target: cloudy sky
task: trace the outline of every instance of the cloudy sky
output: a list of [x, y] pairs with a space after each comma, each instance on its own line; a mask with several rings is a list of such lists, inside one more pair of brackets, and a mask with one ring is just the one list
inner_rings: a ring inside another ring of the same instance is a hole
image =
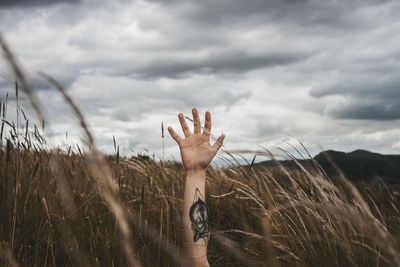
[[[50, 128], [48, 134], [51, 140], [60, 144], [66, 141], [64, 132], [68, 131], [68, 142], [79, 140], [79, 129], [68, 107], [51, 87], [37, 75], [38, 70], [50, 74], [63, 84], [76, 101], [89, 122], [98, 144], [104, 151], [112, 151], [112, 136], [115, 136], [124, 153], [149, 151], [161, 155], [160, 123], [177, 127], [177, 112], [190, 112], [191, 107], [198, 107], [201, 113], [209, 109], [213, 114], [214, 134], [226, 133], [226, 149], [250, 149], [286, 147], [286, 140], [301, 140], [313, 154], [322, 148], [346, 151], [366, 149], [378, 152], [400, 154], [400, 134], [400, 1], [355, 1], [249, 0], [163, 1], [159, 0], [137, 1], [52, 1], [48, 0], [12, 1], [0, 0], [0, 32], [18, 58], [43, 105]], [[14, 79], [5, 62], [0, 60], [0, 99], [14, 89], [3, 78]], [[179, 151], [168, 135], [165, 141], [166, 155], [176, 157]]]

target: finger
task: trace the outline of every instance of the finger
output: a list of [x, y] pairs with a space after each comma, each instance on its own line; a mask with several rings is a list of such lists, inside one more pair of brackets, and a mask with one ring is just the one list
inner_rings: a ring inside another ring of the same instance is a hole
[[183, 131], [186, 138], [187, 137], [191, 135], [191, 134], [190, 130], [188, 126], [184, 117], [183, 113], [179, 113], [178, 117]]
[[210, 136], [211, 132], [211, 114], [208, 110], [205, 114], [205, 121], [203, 133], [204, 134], [208, 136]]
[[192, 111], [193, 119], [194, 129], [194, 133], [201, 133], [201, 124], [199, 116], [199, 114], [196, 108], [193, 108]]
[[211, 148], [213, 155], [215, 155], [223, 144], [223, 143], [225, 136], [224, 134], [221, 134], [216, 141], [212, 146]]
[[181, 141], [182, 140], [180, 136], [174, 131], [172, 127], [168, 127], [168, 131], [173, 139], [179, 144]]

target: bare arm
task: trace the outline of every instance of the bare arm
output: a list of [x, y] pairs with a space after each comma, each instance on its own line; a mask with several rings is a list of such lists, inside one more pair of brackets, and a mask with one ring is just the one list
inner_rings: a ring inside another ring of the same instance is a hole
[[205, 191], [206, 169], [221, 146], [225, 136], [221, 135], [213, 145], [210, 145], [211, 121], [211, 113], [206, 111], [205, 118], [204, 130], [201, 132], [201, 124], [198, 111], [195, 109], [192, 110], [194, 125], [194, 132], [191, 133], [182, 112], [178, 116], [185, 138], [179, 137], [171, 127], [167, 129], [180, 148], [183, 165], [186, 171], [186, 177], [184, 194], [183, 215], [184, 241], [184, 245], [188, 259], [193, 263], [193, 266], [209, 266], [207, 259], [207, 244], [209, 232], [205, 199]]

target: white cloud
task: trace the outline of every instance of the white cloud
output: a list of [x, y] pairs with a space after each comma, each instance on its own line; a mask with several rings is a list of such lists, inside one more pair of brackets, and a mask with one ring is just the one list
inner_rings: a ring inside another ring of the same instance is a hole
[[[75, 142], [80, 133], [67, 106], [53, 89], [36, 75], [36, 71], [46, 71], [63, 83], [83, 111], [101, 148], [109, 152], [113, 151], [112, 136], [116, 137], [123, 152], [150, 150], [161, 155], [160, 122], [177, 127], [176, 114], [181, 111], [188, 112], [195, 105], [202, 112], [209, 110], [213, 112], [216, 136], [222, 131], [227, 135], [226, 146], [232, 149], [257, 149], [259, 145], [267, 147], [286, 146], [283, 141], [291, 136], [301, 140], [315, 153], [320, 145], [327, 149], [350, 150], [361, 148], [388, 153], [397, 153], [398, 143], [395, 137], [399, 130], [395, 123], [400, 114], [397, 102], [400, 82], [397, 76], [399, 68], [399, 20], [397, 16], [400, 6], [397, 2], [349, 1], [345, 3], [313, 1], [253, 1], [245, 5], [239, 1], [202, 4], [196, 1], [172, 1], [167, 4], [157, 1], [111, 2], [83, 1], [70, 5], [65, 3], [49, 5], [45, 2], [29, 7], [0, 7], [0, 29], [29, 76], [45, 108], [52, 127], [52, 140], [64, 140], [66, 130]], [[166, 150], [168, 155], [179, 156], [175, 145], [167, 135]], [[4, 64], [0, 64], [0, 74], [10, 78], [10, 73]], [[1, 97], [13, 87], [0, 84]]]

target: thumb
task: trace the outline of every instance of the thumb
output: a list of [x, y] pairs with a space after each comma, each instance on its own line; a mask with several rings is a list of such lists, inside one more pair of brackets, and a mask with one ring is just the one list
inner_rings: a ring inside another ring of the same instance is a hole
[[217, 139], [215, 143], [213, 144], [211, 148], [213, 155], [215, 155], [223, 144], [223, 143], [225, 136], [224, 134], [221, 134]]

